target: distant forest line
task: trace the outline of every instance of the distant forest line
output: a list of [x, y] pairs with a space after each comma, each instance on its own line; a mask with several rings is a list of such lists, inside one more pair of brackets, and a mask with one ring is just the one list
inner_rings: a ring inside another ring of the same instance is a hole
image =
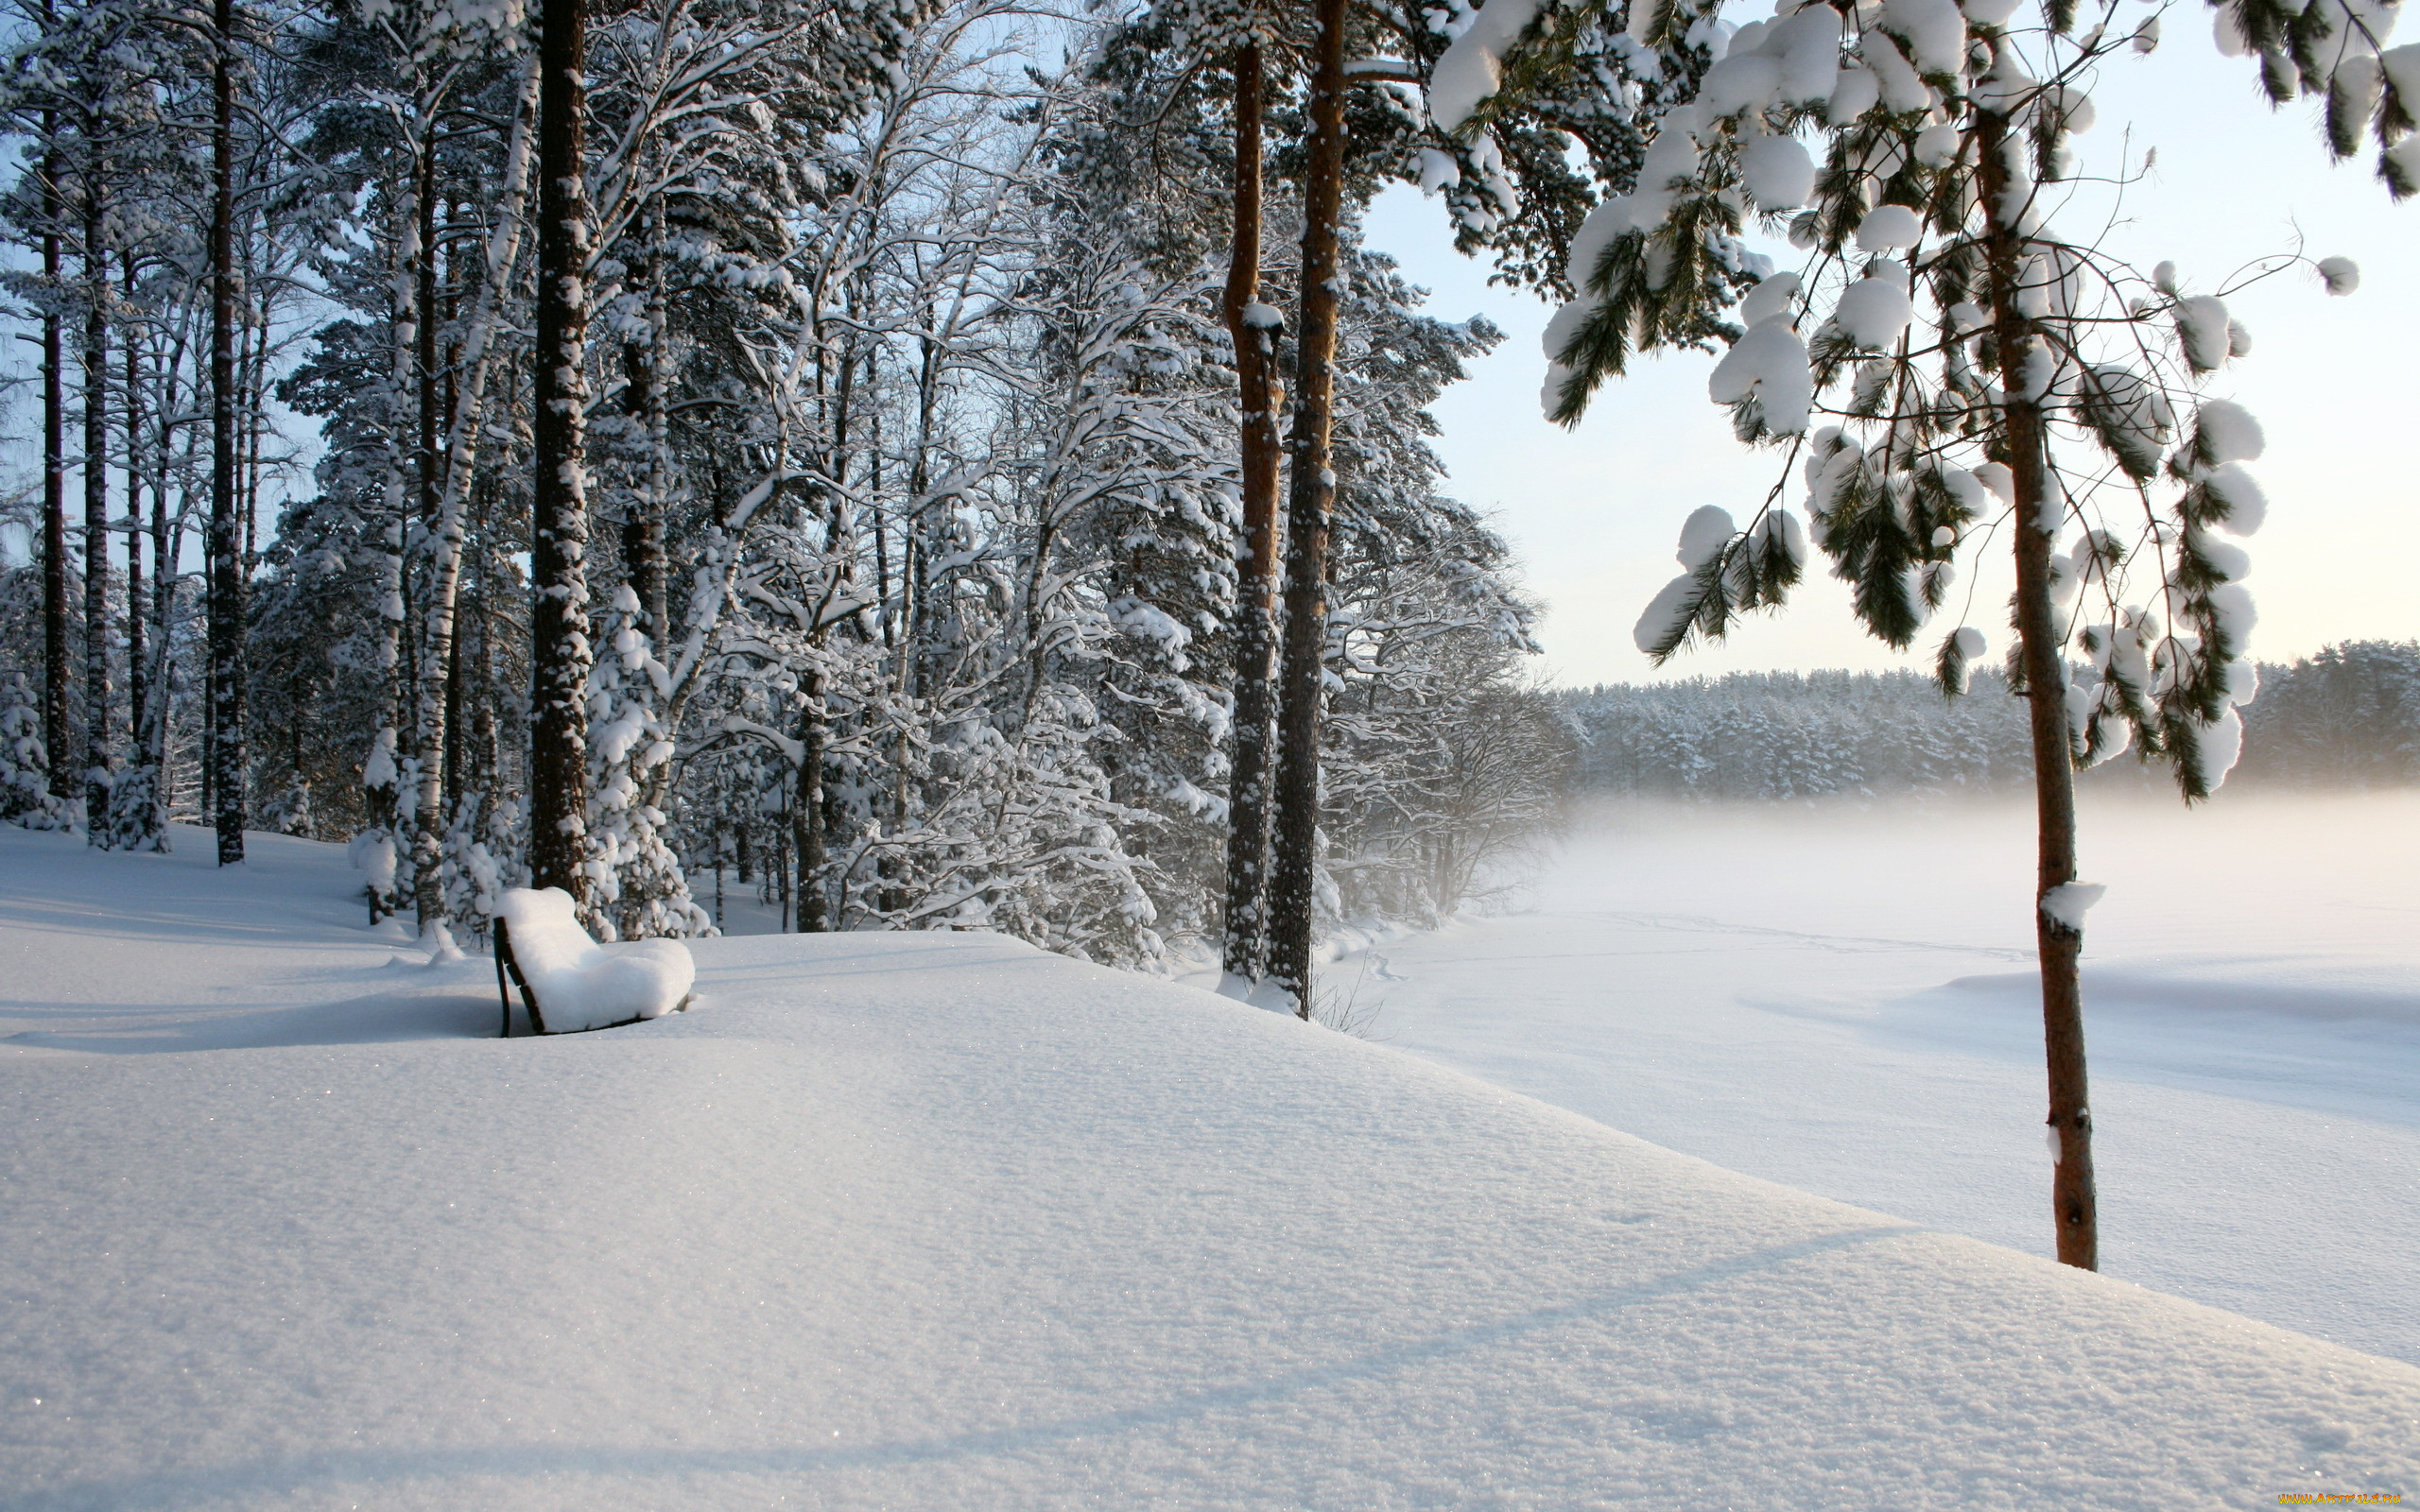
[[[1693, 799], [1789, 800], [1834, 795], [2013, 790], [2028, 785], [2031, 768], [2024, 705], [1998, 673], [1978, 673], [1968, 695], [1950, 699], [1928, 675], [1836, 672], [1743, 673], [1660, 685], [1604, 685], [1561, 694], [1579, 740], [1571, 784], [1576, 797], [1627, 796]], [[2289, 664], [2262, 664], [2259, 694], [2246, 708], [2242, 756], [2227, 781], [2229, 787], [2373, 788], [2420, 783], [2420, 641], [2363, 641], [2341, 644]], [[2086, 787], [2165, 787], [2170, 781], [2164, 766], [2147, 766], [2129, 752], [2083, 774]]]

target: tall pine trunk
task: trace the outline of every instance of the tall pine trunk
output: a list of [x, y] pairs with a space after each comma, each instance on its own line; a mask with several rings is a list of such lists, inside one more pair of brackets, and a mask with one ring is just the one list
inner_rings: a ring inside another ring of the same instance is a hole
[[2033, 333], [2018, 303], [2018, 287], [2027, 256], [2024, 234], [2014, 219], [2019, 208], [2004, 202], [2010, 180], [2003, 152], [2013, 145], [2004, 117], [1982, 112], [1977, 124], [1985, 227], [1985, 259], [1998, 380], [2007, 397], [2001, 461], [2011, 469], [2015, 495], [2016, 617], [2034, 769], [2037, 808], [2038, 865], [2035, 921], [2043, 1002], [2050, 1126], [2060, 1143], [2052, 1191], [2057, 1254], [2063, 1263], [2097, 1270], [2097, 1216], [2079, 965], [2083, 936], [2042, 906], [2052, 890], [2076, 880], [2076, 821], [2072, 747], [2066, 704], [2066, 675], [2052, 593], [2051, 549], [2063, 515], [2048, 464], [2047, 427], [2039, 403], [2029, 396], [2027, 366]]
[[1270, 815], [1270, 746], [1275, 651], [1274, 599], [1280, 541], [1277, 508], [1282, 448], [1277, 432], [1276, 328], [1256, 322], [1262, 249], [1264, 60], [1257, 41], [1236, 49], [1233, 245], [1222, 309], [1236, 352], [1241, 412], [1239, 458], [1244, 536], [1239, 570], [1234, 721], [1222, 965], [1230, 975], [1255, 980], [1265, 971]]
[[590, 662], [584, 558], [587, 535], [584, 468], [584, 342], [588, 301], [585, 282], [589, 231], [582, 163], [584, 125], [584, 0], [544, 0], [540, 49], [538, 280], [534, 445], [532, 650], [534, 689], [530, 758], [530, 862], [535, 886], [562, 888], [578, 899], [585, 898], [586, 688]]
[[210, 241], [212, 301], [212, 472], [209, 528], [210, 592], [208, 691], [213, 805], [220, 866], [244, 861], [245, 764], [243, 730], [244, 586], [238, 535], [235, 333], [237, 296], [233, 244], [233, 0], [215, 0], [213, 203]]
[[1311, 954], [1320, 789], [1321, 712], [1326, 635], [1325, 588], [1335, 479], [1331, 465], [1335, 353], [1341, 288], [1340, 249], [1344, 139], [1346, 0], [1320, 0], [1321, 31], [1309, 101], [1311, 131], [1305, 178], [1286, 563], [1284, 657], [1279, 693], [1276, 805], [1273, 822], [1274, 865], [1269, 897], [1270, 973], [1305, 1020], [1312, 1012]]
[[97, 145], [87, 140], [82, 189], [82, 262], [85, 286], [85, 321], [81, 362], [83, 416], [85, 712], [84, 792], [88, 844], [106, 848], [113, 844], [110, 809], [112, 708], [110, 663], [110, 584], [107, 469], [108, 372], [108, 284], [103, 245], [105, 204], [97, 180]]

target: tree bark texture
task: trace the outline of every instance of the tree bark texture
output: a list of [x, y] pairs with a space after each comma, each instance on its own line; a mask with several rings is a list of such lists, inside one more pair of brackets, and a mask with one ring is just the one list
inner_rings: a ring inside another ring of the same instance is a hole
[[1272, 828], [1274, 865], [1269, 896], [1270, 975], [1291, 996], [1298, 1015], [1308, 1020], [1312, 1009], [1311, 952], [1320, 787], [1320, 741], [1326, 630], [1325, 586], [1335, 476], [1331, 466], [1335, 351], [1341, 285], [1339, 241], [1344, 142], [1346, 0], [1320, 0], [1321, 33], [1309, 101], [1311, 130], [1306, 170], [1286, 560], [1285, 635], [1279, 693], [1276, 800]]
[[244, 861], [245, 774], [243, 684], [245, 640], [244, 583], [238, 538], [235, 330], [238, 294], [233, 244], [233, 37], [235, 19], [233, 0], [217, 0], [215, 7], [213, 205], [210, 242], [212, 299], [212, 475], [208, 537], [211, 578], [208, 681], [213, 800], [219, 865]]
[[589, 225], [582, 164], [585, 106], [582, 68], [585, 22], [584, 0], [544, 0], [540, 46], [538, 301], [534, 432], [532, 660], [535, 682], [530, 749], [530, 857], [534, 885], [585, 897], [586, 695], [590, 662], [584, 559], [587, 539], [584, 465], [584, 365]]
[[1252, 981], [1266, 971], [1270, 755], [1275, 663], [1274, 597], [1279, 567], [1280, 532], [1277, 507], [1282, 450], [1274, 414], [1280, 398], [1276, 370], [1277, 329], [1253, 323], [1248, 315], [1258, 302], [1263, 218], [1263, 123], [1266, 65], [1257, 41], [1236, 49], [1233, 241], [1223, 311], [1236, 352], [1241, 411], [1239, 472], [1244, 530], [1238, 577], [1235, 699], [1222, 964], [1227, 973]]
[[1986, 229], [1985, 258], [1998, 379], [2006, 396], [2002, 460], [2012, 471], [2015, 496], [2016, 616], [2035, 775], [2038, 852], [2035, 922], [2043, 1000], [2050, 1126], [2060, 1142], [2052, 1186], [2058, 1260], [2082, 1268], [2098, 1269], [2097, 1213], [2079, 964], [2083, 935], [2050, 916], [2041, 900], [2076, 878], [2076, 819], [2072, 746], [2066, 705], [2066, 673], [2051, 588], [2051, 548], [2063, 513], [2049, 469], [2046, 422], [2039, 404], [2028, 395], [2027, 356], [2033, 335], [2016, 298], [2027, 251], [2015, 207], [2004, 203], [2010, 181], [2003, 151], [2021, 149], [2001, 117], [1983, 112], [1977, 133]]

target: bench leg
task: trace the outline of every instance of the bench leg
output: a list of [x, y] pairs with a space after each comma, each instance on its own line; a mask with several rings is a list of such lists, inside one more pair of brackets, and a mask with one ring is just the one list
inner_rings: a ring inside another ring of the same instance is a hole
[[510, 1039], [511, 1003], [507, 975], [510, 954], [509, 936], [504, 919], [498, 916], [492, 920], [492, 951], [495, 961], [501, 1011], [500, 1038]]
[[519, 988], [527, 1017], [533, 1035], [543, 1036], [546, 1034], [542, 1009], [512, 953], [509, 932], [503, 918], [493, 919], [493, 946], [497, 966], [499, 995], [503, 1005], [503, 1023], [502, 1038], [510, 1038], [510, 995], [507, 986], [508, 971], [512, 984]]

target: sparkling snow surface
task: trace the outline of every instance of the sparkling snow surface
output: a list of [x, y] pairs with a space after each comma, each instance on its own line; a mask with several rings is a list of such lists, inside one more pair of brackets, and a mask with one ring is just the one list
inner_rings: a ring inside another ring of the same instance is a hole
[[[2042, 1255], [2051, 1242], [2039, 993], [2031, 965], [2031, 809], [2013, 804], [1939, 806], [1914, 820], [1851, 809], [1631, 809], [1568, 850], [1516, 913], [1374, 948], [1329, 970], [1387, 1042], [1729, 1168]], [[2283, 798], [2227, 794], [2192, 814], [2167, 799], [2085, 800], [2081, 870], [2109, 889], [2088, 919], [2084, 980], [2104, 1273], [2371, 1351], [2420, 1364], [2420, 793]]]
[[[2255, 1507], [2294, 1489], [2420, 1489], [2420, 1369], [1726, 1172], [1414, 1057], [1184, 988], [1086, 967], [987, 936], [756, 937], [699, 944], [700, 1011], [569, 1039], [497, 1040], [485, 962], [417, 967], [391, 930], [363, 930], [338, 850], [261, 836], [240, 874], [214, 874], [194, 831], [174, 857], [90, 856], [71, 838], [0, 831], [0, 1508], [1508, 1507]], [[1906, 1137], [1872, 1076], [1836, 1112], [1878, 1144]]]

